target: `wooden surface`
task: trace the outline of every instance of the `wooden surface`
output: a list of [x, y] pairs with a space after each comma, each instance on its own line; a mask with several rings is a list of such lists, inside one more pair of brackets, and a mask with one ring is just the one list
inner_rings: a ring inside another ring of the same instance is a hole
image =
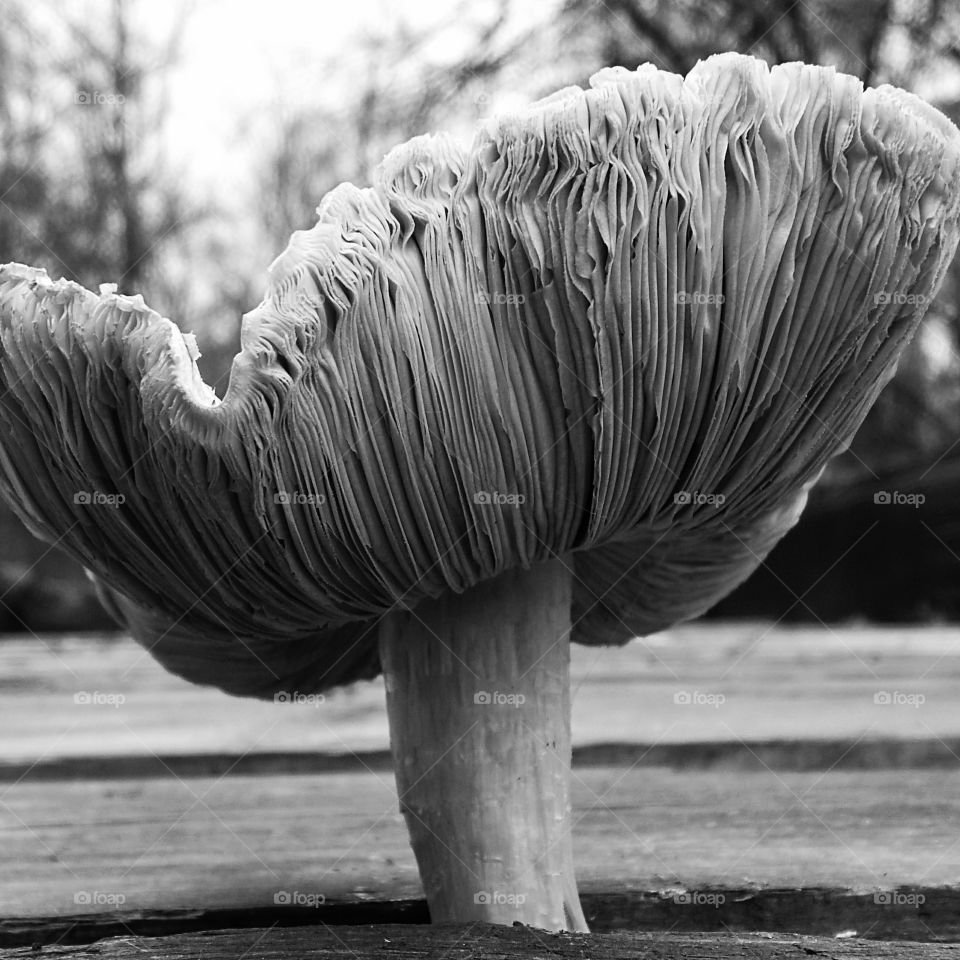
[[[865, 956], [954, 956], [954, 947], [884, 947], [875, 939], [960, 940], [960, 631], [853, 628], [837, 631], [712, 624], [689, 627], [617, 650], [573, 650], [575, 861], [592, 930], [664, 931], [657, 936], [555, 944], [543, 956]], [[239, 956], [255, 942], [252, 956], [364, 955], [384, 929], [363, 930], [364, 908], [379, 920], [423, 920], [420, 886], [401, 819], [388, 755], [382, 683], [368, 683], [335, 693], [318, 705], [237, 701], [168, 676], [128, 640], [78, 638], [0, 641], [0, 947], [46, 942], [81, 943], [120, 933], [125, 941], [100, 940], [98, 956]], [[394, 941], [397, 955], [516, 956], [531, 946], [488, 931], [475, 953], [428, 928], [407, 927]], [[788, 930], [828, 936], [849, 928], [875, 941], [866, 948], [854, 941], [722, 936], [723, 931]], [[300, 911], [274, 902], [281, 892], [326, 899], [323, 906]], [[319, 917], [345, 936], [281, 928], [316, 923]], [[77, 693], [105, 695], [114, 702], [76, 703]], [[182, 932], [168, 943], [137, 936]], [[232, 935], [219, 928], [251, 925], [257, 930]], [[679, 934], [691, 930], [715, 931], [708, 939]]]
[[[329, 774], [313, 776], [158, 779], [142, 782], [76, 782], [9, 785], [0, 794], [0, 917], [49, 916], [111, 910], [118, 895], [125, 910], [272, 906], [279, 892], [360, 901], [422, 896], [390, 774]], [[752, 773], [721, 771], [683, 773], [660, 769], [591, 768], [573, 773], [575, 863], [582, 892], [659, 891], [669, 898], [684, 891], [816, 887], [871, 893], [898, 887], [934, 888], [958, 882], [960, 869], [960, 772]]]
[[0, 952], [2, 958], [60, 957], [117, 960], [135, 957], [145, 960], [237, 960], [241, 958], [353, 958], [393, 958], [397, 960], [502, 960], [552, 958], [579, 960], [719, 960], [802, 960], [806, 958], [870, 958], [874, 960], [937, 960], [960, 957], [959, 944], [882, 943], [851, 938], [819, 938], [779, 934], [739, 934], [617, 933], [604, 935], [552, 934], [521, 927], [500, 927], [473, 925], [327, 927], [273, 928], [262, 930], [230, 930], [153, 939], [126, 937], [101, 941], [89, 948], [53, 947], [34, 952], [29, 947]]
[[[706, 624], [689, 626], [620, 648], [572, 647], [573, 739], [575, 747], [616, 740], [644, 744], [755, 741], [780, 739], [960, 738], [960, 628], [775, 628], [764, 625]], [[76, 637], [0, 640], [0, 761], [32, 762], [38, 758], [223, 753], [238, 755], [276, 751], [364, 752], [388, 749], [388, 735], [382, 681], [365, 683], [331, 693], [322, 704], [269, 703], [231, 698], [214, 690], [192, 686], [165, 672], [131, 641]], [[875, 704], [874, 695], [881, 692], [924, 696], [923, 706]], [[120, 706], [75, 704], [76, 693], [119, 695], [126, 699]], [[673, 697], [682, 693], [725, 696], [722, 706], [676, 704]]]
[[[677, 894], [628, 891], [584, 892], [580, 898], [594, 934], [618, 931], [748, 933], [760, 931], [788, 931], [797, 935], [890, 941], [947, 942], [960, 940], [960, 920], [955, 889], [899, 891], [900, 906], [877, 902], [878, 897], [819, 888], [701, 891], [701, 900], [727, 898], [720, 906], [687, 904], [680, 909]], [[425, 900], [357, 901], [330, 901], [314, 907], [281, 906], [168, 911], [146, 910], [74, 915], [55, 918], [24, 918], [0, 920], [0, 949], [90, 944], [109, 937], [152, 937], [235, 929], [267, 930], [295, 926], [354, 926], [360, 924], [427, 924], [431, 917]], [[910, 905], [911, 900], [922, 901], [922, 906]]]

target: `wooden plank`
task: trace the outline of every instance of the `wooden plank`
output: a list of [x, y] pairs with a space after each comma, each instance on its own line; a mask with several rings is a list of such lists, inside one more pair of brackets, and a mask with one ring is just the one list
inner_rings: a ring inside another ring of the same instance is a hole
[[[713, 624], [687, 628], [618, 650], [574, 650], [576, 859], [596, 929], [625, 924], [683, 928], [695, 915], [674, 899], [686, 891], [723, 894], [725, 902], [694, 922], [773, 929], [834, 929], [856, 917], [876, 936], [958, 935], [956, 882], [960, 721], [953, 706], [960, 643], [946, 630], [778, 630]], [[71, 638], [48, 642], [0, 641], [0, 782], [0, 882], [0, 916], [47, 922], [88, 909], [108, 914], [122, 895], [125, 918], [157, 912], [272, 911], [275, 894], [291, 890], [378, 907], [394, 897], [414, 900], [421, 894], [389, 771], [381, 685], [373, 682], [336, 693], [320, 706], [242, 702], [171, 678], [126, 639]], [[121, 706], [73, 703], [78, 691], [125, 695]], [[874, 902], [875, 890], [925, 896], [927, 905]], [[677, 692], [723, 693], [723, 703], [674, 703]], [[654, 763], [744, 767], [696, 773], [648, 766]], [[945, 767], [901, 773], [881, 768], [892, 765]], [[15, 784], [39, 757], [54, 761]], [[901, 694], [887, 705], [873, 702], [880, 690]], [[48, 776], [80, 775], [76, 782], [42, 782]], [[103, 780], [121, 768], [128, 780]]]
[[[389, 772], [102, 782], [23, 783], [0, 788], [0, 917], [39, 917], [114, 910], [183, 910], [272, 907], [278, 894], [352, 901], [420, 898], [421, 889]], [[601, 894], [613, 891], [658, 892], [672, 899], [686, 891], [729, 890], [731, 901], [752, 890], [817, 887], [866, 894], [898, 888], [930, 890], [955, 884], [960, 871], [960, 771], [790, 773], [728, 771], [682, 772], [660, 769], [589, 768], [573, 772], [574, 850], [581, 891]]]
[[[955, 941], [960, 939], [960, 917], [955, 889], [916, 888], [898, 891], [899, 904], [879, 902], [877, 897], [829, 889], [730, 890], [699, 891], [701, 903], [662, 892], [628, 891], [582, 892], [581, 902], [592, 932], [631, 931], [746, 933], [757, 930], [783, 931], [810, 936], [855, 936], [871, 940]], [[429, 924], [429, 910], [424, 900], [330, 902], [311, 907], [283, 906], [170, 911], [121, 911], [60, 917], [0, 919], [0, 948], [84, 945], [109, 937], [156, 937], [203, 931], [300, 926], [355, 926], [361, 924]]]
[[[754, 771], [803, 771], [955, 769], [960, 763], [960, 738], [918, 740], [861, 738], [833, 740], [798, 740], [636, 744], [628, 743], [586, 744], [573, 749], [573, 767], [578, 769], [592, 766], [665, 767], [681, 770], [716, 769]], [[339, 754], [300, 751], [243, 754], [114, 755], [105, 757], [71, 757], [0, 763], [0, 784], [73, 780], [129, 780], [234, 776], [300, 775], [347, 772], [391, 772], [392, 760], [389, 750]]]
[[960, 955], [960, 944], [886, 943], [849, 938], [844, 939], [764, 934], [683, 934], [673, 933], [554, 934], [523, 927], [495, 927], [483, 924], [445, 925], [423, 926], [300, 927], [225, 931], [160, 938], [124, 937], [101, 941], [88, 948], [67, 947], [47, 948], [40, 953], [24, 948], [0, 952], [2, 960], [40, 956], [121, 960], [168, 960], [260, 958], [392, 958], [396, 960], [435, 957], [451, 960], [508, 960], [545, 957], [602, 960], [678, 960], [726, 960], [795, 960], [806, 957], [844, 958], [954, 960]]
[[[580, 747], [614, 740], [638, 744], [795, 740], [920, 739], [960, 739], [960, 712], [955, 708], [960, 670], [960, 633], [948, 628], [771, 628], [767, 625], [707, 623], [688, 626], [616, 649], [573, 647], [573, 742]], [[323, 703], [265, 703], [231, 698], [214, 690], [194, 687], [166, 673], [127, 638], [52, 637], [39, 640], [16, 638], [0, 642], [0, 762], [29, 763], [39, 758], [305, 752], [362, 753], [387, 750], [388, 741], [382, 682], [363, 683], [331, 693]], [[76, 694], [100, 695], [110, 702], [74, 703]], [[892, 703], [874, 703], [876, 693], [890, 693]], [[691, 703], [674, 702], [686, 693]]]

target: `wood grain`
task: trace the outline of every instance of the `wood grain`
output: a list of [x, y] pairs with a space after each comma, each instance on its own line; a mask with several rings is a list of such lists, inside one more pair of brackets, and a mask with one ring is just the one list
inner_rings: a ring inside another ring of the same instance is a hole
[[[574, 747], [612, 741], [645, 744], [787, 740], [854, 742], [861, 738], [956, 742], [960, 735], [960, 633], [956, 629], [849, 627], [841, 629], [710, 623], [690, 625], [615, 649], [573, 646], [571, 667]], [[387, 722], [382, 681], [363, 683], [330, 694], [323, 703], [266, 703], [231, 698], [214, 690], [192, 686], [165, 672], [127, 638], [66, 637], [0, 640], [0, 762], [31, 763], [40, 758], [298, 752], [363, 753], [388, 750]], [[74, 703], [76, 693], [123, 695], [121, 706]], [[876, 704], [873, 697], [881, 692], [925, 699], [918, 707], [908, 702]], [[719, 706], [696, 702], [696, 694], [724, 696]], [[690, 694], [691, 704], [675, 703], [677, 694]]]
[[108, 960], [168, 960], [260, 958], [393, 958], [397, 960], [440, 958], [447, 960], [514, 960], [518, 958], [569, 958], [577, 960], [680, 960], [798, 960], [806, 957], [908, 960], [940, 960], [960, 957], [960, 944], [883, 943], [853, 938], [820, 938], [789, 934], [695, 934], [675, 933], [553, 934], [522, 927], [497, 927], [473, 923], [469, 925], [304, 927], [214, 931], [159, 938], [123, 937], [101, 941], [89, 948], [54, 947], [36, 951], [27, 948], [0, 951], [2, 960], [36, 957]]
[[[311, 776], [237, 777], [104, 782], [24, 783], [0, 788], [0, 917], [67, 915], [115, 909], [114, 898], [124, 910], [270, 907], [280, 892], [349, 900], [413, 899], [423, 896], [399, 810], [393, 778], [389, 773], [348, 773]], [[661, 769], [590, 768], [573, 772], [574, 856], [581, 892], [660, 891], [671, 897], [683, 891], [821, 887], [867, 893], [896, 888], [935, 888], [956, 883], [960, 873], [960, 771], [806, 773], [719, 771], [685, 773]]]
[[[960, 673], [960, 637], [949, 630], [855, 628], [833, 631], [710, 624], [688, 627], [616, 650], [573, 649], [575, 862], [593, 929], [670, 930], [674, 933], [578, 945], [576, 956], [955, 956], [953, 946], [861, 945], [854, 941], [724, 937], [722, 930], [792, 930], [829, 935], [850, 927], [869, 937], [919, 939], [960, 938], [960, 712], [953, 707]], [[239, 956], [253, 943], [256, 956], [334, 950], [337, 944], [269, 928], [275, 924], [317, 922], [273, 901], [280, 892], [322, 896], [352, 932], [365, 917], [348, 911], [369, 908], [373, 919], [423, 919], [421, 889], [400, 815], [389, 760], [382, 684], [375, 682], [340, 691], [320, 705], [239, 701], [170, 677], [128, 640], [76, 637], [44, 641], [0, 640], [0, 944], [101, 936], [198, 930], [257, 923], [251, 941], [225, 931], [170, 940], [169, 951]], [[408, 926], [400, 956], [426, 956], [457, 944]], [[113, 956], [172, 956], [157, 940], [98, 943]], [[120, 706], [74, 703], [80, 691], [124, 695]], [[478, 948], [495, 957], [530, 945], [499, 942], [497, 931]], [[384, 930], [347, 935], [360, 956]], [[717, 906], [683, 901], [690, 892], [725, 897]], [[724, 695], [722, 703], [696, 703], [696, 693]], [[900, 702], [874, 703], [878, 691], [901, 695]], [[718, 936], [680, 936], [692, 926]], [[694, 703], [675, 703], [676, 693], [689, 693]], [[877, 897], [894, 890], [910, 902]]]

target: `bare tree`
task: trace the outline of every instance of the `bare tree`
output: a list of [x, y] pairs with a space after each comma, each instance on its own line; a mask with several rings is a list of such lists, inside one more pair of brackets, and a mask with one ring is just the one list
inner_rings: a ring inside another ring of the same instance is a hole
[[201, 214], [189, 209], [175, 175], [167, 165], [162, 137], [167, 108], [164, 81], [176, 59], [187, 13], [183, 7], [168, 36], [159, 42], [147, 36], [136, 14], [137, 0], [112, 0], [103, 22], [78, 21], [70, 23], [67, 33], [70, 44], [63, 58], [63, 68], [73, 88], [76, 107], [73, 127], [80, 159], [73, 183], [66, 185], [76, 202], [68, 205], [75, 219], [74, 228], [85, 239], [81, 249], [71, 250], [78, 278], [93, 283], [93, 276], [115, 280], [123, 289], [149, 292], [152, 269], [164, 252]]
[[[270, 145], [256, 177], [256, 193], [262, 222], [274, 245], [283, 245], [292, 230], [311, 224], [314, 207], [325, 192], [344, 180], [369, 184], [374, 168], [390, 148], [418, 134], [432, 132], [458, 122], [472, 122], [483, 110], [470, 108], [482, 105], [487, 87], [501, 85], [512, 67], [520, 63], [522, 50], [530, 54], [536, 29], [510, 34], [512, 0], [499, 0], [491, 16], [478, 22], [469, 19], [471, 5], [462, 2], [452, 9], [447, 18], [415, 31], [402, 22], [367, 31], [357, 37], [347, 58], [321, 65], [323, 75], [352, 77], [346, 96], [327, 103], [305, 103], [275, 114], [265, 135]], [[473, 24], [465, 55], [446, 58], [436, 56], [437, 38], [454, 24]]]
[[[164, 279], [174, 249], [184, 242], [205, 213], [190, 206], [167, 159], [163, 131], [167, 110], [165, 80], [175, 60], [187, 12], [183, 6], [169, 34], [157, 42], [138, 29], [137, 0], [110, 0], [110, 4], [87, 9], [81, 20], [74, 6], [53, 2], [28, 4], [22, 0], [6, 0], [0, 47], [0, 262], [15, 260], [45, 267], [52, 275], [73, 278], [91, 288], [103, 281], [116, 281], [125, 292], [142, 292], [153, 306], [167, 312], [170, 289]], [[3, 505], [0, 510], [5, 555], [0, 565], [0, 629], [42, 629], [100, 625], [106, 622], [81, 571], [73, 561], [33, 539]]]

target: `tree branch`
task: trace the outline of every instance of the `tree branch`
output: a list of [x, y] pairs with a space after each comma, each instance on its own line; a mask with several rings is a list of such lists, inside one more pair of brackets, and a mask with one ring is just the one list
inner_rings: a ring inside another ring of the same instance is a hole
[[668, 33], [666, 28], [641, 9], [637, 0], [605, 0], [606, 7], [615, 13], [619, 12], [625, 16], [636, 34], [650, 43], [656, 56], [662, 61], [664, 66], [677, 73], [684, 74], [692, 67], [694, 61], [689, 50]]

